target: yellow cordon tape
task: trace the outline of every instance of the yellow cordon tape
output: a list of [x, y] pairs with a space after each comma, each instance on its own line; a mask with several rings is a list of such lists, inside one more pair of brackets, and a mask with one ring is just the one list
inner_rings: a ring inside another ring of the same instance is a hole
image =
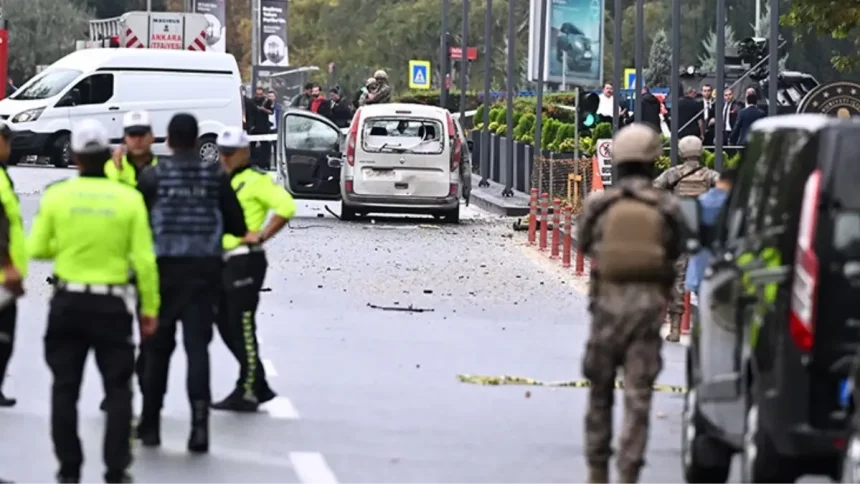
[[[470, 384], [490, 386], [512, 385], [527, 386], [535, 386], [565, 388], [587, 388], [591, 387], [591, 382], [587, 380], [555, 381], [542, 381], [529, 378], [505, 375], [499, 376], [472, 375], [466, 374], [458, 374], [457, 377], [460, 382]], [[688, 388], [681, 386], [676, 386], [659, 384], [655, 384], [652, 388], [656, 391], [670, 393], [686, 393]], [[615, 389], [623, 389], [624, 385], [623, 381], [615, 380]]]

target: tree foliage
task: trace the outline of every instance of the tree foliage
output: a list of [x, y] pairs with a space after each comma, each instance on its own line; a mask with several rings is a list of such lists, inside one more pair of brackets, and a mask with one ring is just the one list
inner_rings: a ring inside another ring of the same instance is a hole
[[666, 33], [664, 29], [660, 29], [655, 34], [652, 40], [650, 52], [649, 53], [648, 66], [644, 73], [646, 85], [652, 87], [665, 87], [670, 85], [671, 79], [671, 48], [669, 45]]
[[9, 72], [13, 79], [19, 84], [33, 75], [37, 66], [49, 64], [74, 50], [76, 41], [87, 38], [88, 22], [92, 17], [89, 12], [65, 0], [3, 0], [3, 16], [9, 20]]
[[[699, 58], [699, 66], [702, 71], [707, 72], [715, 72], [716, 66], [717, 36], [715, 30], [711, 30], [706, 38], [702, 40], [701, 44], [703, 52]], [[734, 30], [731, 25], [725, 25], [725, 46], [727, 49], [736, 48], [739, 44]]]
[[827, 0], [795, 0], [791, 4], [787, 14], [783, 16], [783, 21], [788, 25], [808, 34], [833, 38], [850, 42], [853, 46], [852, 51], [831, 52], [831, 63], [841, 71], [848, 71], [860, 67], [860, 19], [860, 0], [843, 0], [839, 1]]

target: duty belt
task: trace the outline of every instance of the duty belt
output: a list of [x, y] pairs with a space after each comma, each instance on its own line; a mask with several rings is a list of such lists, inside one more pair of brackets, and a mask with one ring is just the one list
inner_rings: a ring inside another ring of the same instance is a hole
[[130, 285], [124, 284], [120, 285], [104, 284], [90, 284], [69, 282], [58, 280], [54, 283], [56, 291], [60, 291], [74, 293], [100, 295], [107, 295], [125, 298], [133, 295], [133, 289]]
[[240, 245], [239, 247], [223, 252], [223, 260], [227, 260], [233, 257], [241, 255], [245, 255], [255, 253], [261, 253], [265, 251], [262, 245]]

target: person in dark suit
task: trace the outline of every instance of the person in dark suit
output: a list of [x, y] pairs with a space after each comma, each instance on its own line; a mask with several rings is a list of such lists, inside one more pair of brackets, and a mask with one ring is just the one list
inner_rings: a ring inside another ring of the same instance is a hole
[[715, 107], [714, 98], [714, 92], [713, 87], [709, 84], [704, 84], [701, 89], [702, 91], [701, 103], [702, 121], [702, 129], [701, 137], [705, 146], [712, 146], [714, 142], [715, 130], [715, 120], [713, 111]]
[[742, 105], [734, 100], [733, 90], [730, 88], [726, 88], [723, 93], [724, 100], [723, 111], [723, 119], [724, 125], [722, 129], [724, 133], [723, 140], [726, 142], [731, 139], [731, 131], [736, 122], [739, 112], [743, 109]]
[[742, 146], [746, 144], [747, 135], [754, 122], [762, 118], [766, 117], [766, 113], [757, 106], [758, 97], [755, 93], [746, 95], [746, 107], [738, 113], [735, 125], [734, 125], [730, 136], [730, 144]]
[[642, 114], [641, 121], [654, 129], [659, 133], [661, 133], [661, 126], [660, 113], [661, 105], [660, 100], [653, 95], [648, 88], [643, 86], [641, 93], [642, 95]]
[[702, 101], [696, 99], [696, 89], [689, 87], [684, 91], [684, 95], [679, 99], [677, 109], [673, 107], [671, 116], [677, 115], [678, 119], [679, 133], [678, 132], [679, 139], [688, 136], [695, 136], [701, 138], [703, 130], [702, 111], [703, 106]]

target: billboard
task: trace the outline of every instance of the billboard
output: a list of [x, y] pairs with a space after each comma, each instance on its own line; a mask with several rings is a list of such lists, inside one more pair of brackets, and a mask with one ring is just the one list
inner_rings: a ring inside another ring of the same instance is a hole
[[[603, 73], [604, 23], [604, 0], [547, 0], [547, 22], [544, 78], [546, 82], [571, 84], [583, 87], [598, 86], [602, 84]], [[529, 47], [529, 79], [535, 82], [538, 78], [540, 31], [539, 12], [542, 0], [531, 0]]]
[[226, 0], [197, 0], [195, 3], [195, 11], [204, 15], [209, 22], [209, 26], [206, 32], [207, 50], [222, 53], [226, 52]]
[[285, 67], [289, 65], [289, 57], [287, 39], [287, 0], [260, 0], [259, 37], [260, 43], [258, 52], [260, 57], [257, 61], [257, 65], [270, 67], [275, 66]]

